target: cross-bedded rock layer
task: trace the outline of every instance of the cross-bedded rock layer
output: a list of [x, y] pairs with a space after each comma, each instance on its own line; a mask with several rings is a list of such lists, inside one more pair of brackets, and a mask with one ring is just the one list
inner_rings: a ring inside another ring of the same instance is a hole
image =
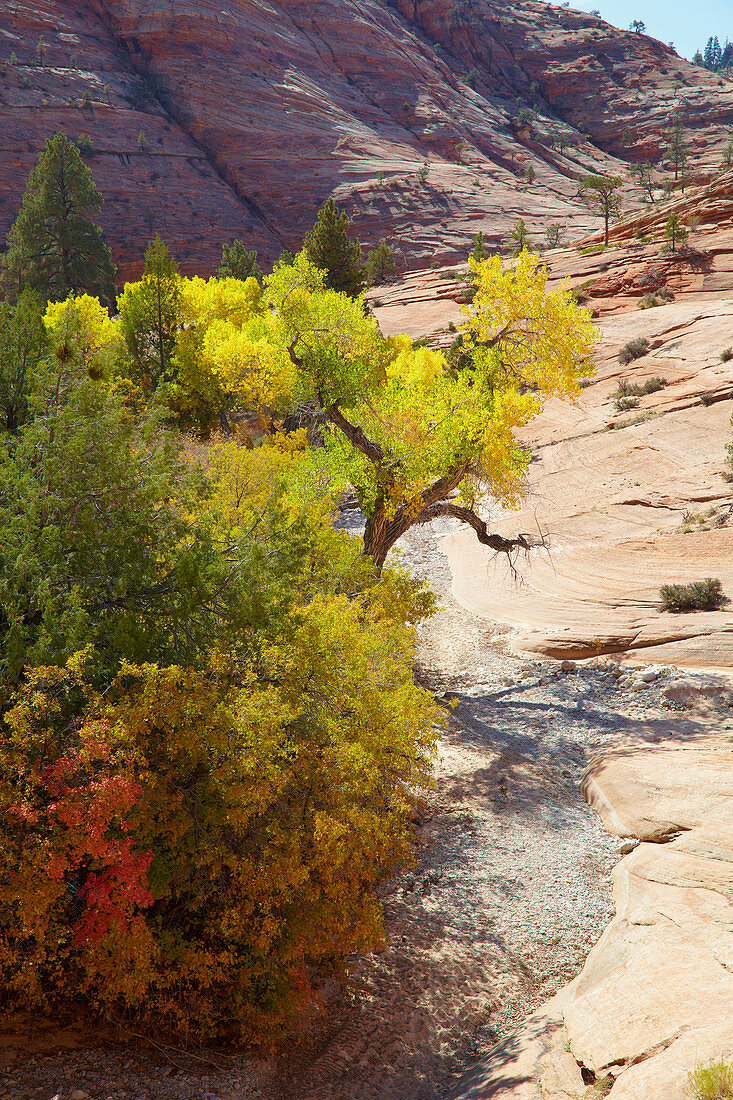
[[347, 208], [362, 239], [373, 243], [386, 236], [402, 249], [409, 267], [460, 258], [479, 228], [496, 244], [521, 215], [535, 233], [551, 222], [572, 219], [575, 233], [593, 225], [575, 198], [577, 176], [593, 170], [623, 171], [619, 157], [659, 150], [678, 99], [696, 161], [715, 161], [733, 119], [732, 84], [691, 66], [657, 41], [610, 27], [593, 16], [529, 0], [265, 0], [235, 0], [226, 6], [206, 0], [32, 0], [5, 6], [0, 34], [0, 112], [3, 117], [0, 229], [6, 231], [16, 212], [24, 181], [45, 138], [58, 129], [93, 140], [89, 163], [106, 200], [103, 224], [124, 276], [138, 270], [141, 249], [156, 231], [168, 240], [188, 271], [212, 269], [223, 241], [239, 235], [270, 261], [285, 247], [296, 248], [325, 198], [332, 194]]

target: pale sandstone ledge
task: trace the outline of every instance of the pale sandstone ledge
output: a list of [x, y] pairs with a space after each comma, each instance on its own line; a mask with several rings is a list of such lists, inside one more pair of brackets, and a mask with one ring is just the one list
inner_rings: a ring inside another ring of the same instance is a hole
[[688, 1100], [688, 1072], [699, 1064], [733, 1058], [733, 738], [694, 723], [678, 721], [656, 731], [665, 738], [655, 745], [630, 742], [590, 764], [584, 778], [584, 792], [611, 833], [641, 841], [617, 866], [613, 875], [616, 915], [589, 956], [581, 975], [503, 1042], [452, 1091], [451, 1100], [573, 1100], [598, 1095], [592, 1085], [610, 1075], [615, 1079], [608, 1096], [613, 1100]]

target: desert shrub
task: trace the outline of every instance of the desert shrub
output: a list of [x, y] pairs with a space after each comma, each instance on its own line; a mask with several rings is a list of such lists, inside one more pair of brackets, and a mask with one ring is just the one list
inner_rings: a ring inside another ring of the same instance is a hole
[[0, 967], [5, 997], [51, 1009], [81, 995], [116, 1017], [132, 1010], [174, 1032], [224, 1035], [247, 1041], [267, 1035], [309, 996], [318, 974], [337, 972], [349, 951], [374, 945], [382, 936], [381, 911], [372, 887], [410, 856], [411, 787], [425, 785], [430, 705], [426, 696], [417, 712], [406, 700], [414, 694], [407, 636], [398, 629], [385, 631], [364, 607], [343, 597], [312, 602], [286, 641], [271, 647], [241, 683], [232, 682], [224, 657], [214, 657], [208, 669], [126, 665], [104, 694], [96, 693], [78, 655], [64, 667], [34, 669], [11, 701], [0, 751], [0, 796], [6, 825], [0, 837], [3, 870], [0, 886], [4, 949]]
[[733, 347], [729, 347], [720, 352], [720, 361], [725, 363], [730, 361], [733, 357]]
[[588, 1089], [583, 1100], [602, 1100], [610, 1094], [616, 1080], [612, 1074], [608, 1074], [603, 1077], [596, 1080]]
[[706, 1066], [702, 1065], [696, 1067], [689, 1075], [689, 1094], [693, 1100], [733, 1100], [733, 1064], [721, 1061], [718, 1063]]
[[649, 342], [648, 338], [641, 336], [633, 339], [628, 342], [619, 350], [617, 358], [622, 365], [626, 365], [631, 362], [646, 355], [649, 349]]
[[725, 467], [722, 473], [723, 478], [728, 482], [733, 482], [733, 444], [729, 444], [726, 448], [726, 454]]
[[638, 397], [616, 397], [614, 403], [617, 410], [622, 412], [624, 411], [628, 411], [638, 406], [639, 402]]
[[639, 308], [644, 309], [653, 308], [670, 302], [674, 300], [674, 295], [670, 288], [664, 286], [654, 292], [643, 295], [639, 302]]
[[79, 150], [82, 155], [93, 155], [94, 149], [92, 138], [86, 133], [81, 133], [76, 140], [76, 144]]
[[663, 585], [660, 589], [660, 607], [661, 611], [679, 612], [701, 610], [717, 610], [725, 600], [720, 579], [708, 578], [685, 584], [673, 584]]
[[638, 398], [660, 390], [667, 384], [665, 379], [655, 376], [642, 383], [631, 383], [623, 378], [619, 383], [614, 398], [615, 407], [620, 411], [626, 411], [638, 405]]

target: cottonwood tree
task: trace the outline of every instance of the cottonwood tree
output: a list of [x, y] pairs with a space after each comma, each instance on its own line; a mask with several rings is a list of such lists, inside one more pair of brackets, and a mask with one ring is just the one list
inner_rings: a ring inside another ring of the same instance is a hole
[[6, 252], [2, 259], [2, 280], [8, 293], [15, 297], [26, 285], [35, 290], [44, 302], [64, 300], [71, 292], [93, 294], [112, 304], [114, 299], [115, 268], [99, 228], [90, 217], [99, 214], [103, 201], [75, 143], [60, 132], [47, 141], [36, 166], [29, 176], [20, 211], [8, 235]]
[[324, 430], [326, 458], [334, 480], [352, 486], [366, 519], [363, 551], [381, 569], [391, 548], [411, 526], [448, 516], [470, 525], [483, 545], [508, 554], [533, 542], [523, 533], [509, 539], [493, 532], [479, 511], [482, 493], [507, 503], [519, 500], [530, 455], [515, 439], [515, 431], [539, 412], [546, 396], [575, 394], [579, 378], [590, 373], [590, 355], [595, 338], [588, 312], [577, 307], [568, 292], [548, 290], [546, 269], [526, 251], [508, 267], [497, 256], [481, 262], [469, 261], [475, 284], [474, 301], [462, 330], [470, 366], [454, 370], [442, 353], [414, 346], [406, 336], [383, 341], [373, 319], [364, 315], [360, 304], [327, 289], [319, 272], [301, 255], [293, 267], [276, 271], [267, 280], [266, 296], [279, 319], [281, 337], [297, 370], [300, 399], [310, 402]]
[[617, 217], [620, 211], [621, 201], [617, 192], [622, 186], [622, 180], [618, 177], [609, 177], [602, 175], [589, 175], [579, 181], [578, 196], [585, 205], [593, 212], [604, 218], [604, 245], [607, 246], [609, 241], [609, 226], [612, 219]]

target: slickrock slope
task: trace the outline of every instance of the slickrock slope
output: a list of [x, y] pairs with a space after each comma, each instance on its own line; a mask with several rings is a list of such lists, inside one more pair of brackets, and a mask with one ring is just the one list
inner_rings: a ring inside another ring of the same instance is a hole
[[[537, 236], [551, 222], [573, 219], [574, 234], [595, 227], [575, 198], [575, 178], [592, 170], [624, 171], [616, 156], [637, 156], [659, 148], [678, 99], [697, 166], [718, 162], [726, 131], [733, 126], [732, 85], [684, 62], [659, 42], [610, 27], [591, 16], [533, 1], [435, 0], [234, 0], [225, 7], [210, 0], [29, 0], [23, 5], [6, 5], [0, 30], [2, 146], [0, 230], [5, 233], [17, 209], [22, 186], [45, 137], [62, 127], [74, 138], [86, 132], [94, 144], [90, 165], [107, 200], [103, 224], [125, 275], [134, 270], [142, 247], [156, 230], [170, 242], [188, 270], [209, 270], [218, 262], [221, 241], [241, 235], [267, 259], [298, 246], [319, 205], [332, 193], [351, 212], [358, 234], [369, 243], [387, 236], [402, 249], [409, 266], [459, 259], [479, 228], [497, 244], [520, 215]], [[537, 179], [525, 184], [530, 167]]]
[[[541, 531], [549, 536], [549, 551], [537, 553], [521, 565], [523, 584], [513, 584], [502, 560], [490, 561], [468, 532], [456, 531], [444, 544], [454, 572], [454, 594], [469, 608], [513, 625], [517, 629], [516, 648], [559, 657], [585, 657], [612, 652], [638, 655], [643, 650], [645, 659], [694, 666], [733, 667], [733, 603], [715, 612], [672, 614], [658, 611], [660, 585], [718, 576], [728, 597], [733, 597], [733, 486], [721, 476], [731, 432], [733, 370], [719, 356], [733, 341], [733, 305], [732, 301], [680, 301], [653, 309], [622, 314], [603, 321], [597, 380], [582, 392], [576, 408], [553, 401], [526, 433], [535, 457], [531, 468], [529, 496], [520, 512], [496, 516], [500, 531]], [[663, 378], [665, 387], [638, 400], [638, 407], [620, 414], [613, 405], [620, 381], [638, 385], [651, 378]], [[622, 368], [617, 359], [619, 347], [642, 335], [650, 341], [650, 353]]]
[[729, 1060], [733, 1049], [733, 751], [730, 734], [714, 734], [705, 726], [679, 721], [656, 730], [658, 745], [632, 741], [593, 763], [585, 775], [585, 793], [611, 833], [641, 841], [614, 869], [615, 915], [577, 979], [523, 1025], [457, 1087], [454, 1100], [567, 1100], [598, 1095], [624, 1100], [688, 1100], [688, 1073], [697, 1065]]
[[[190, 272], [209, 268], [220, 258], [222, 238], [245, 236], [256, 249], [276, 251], [279, 243], [220, 177], [204, 152], [161, 106], [149, 84], [138, 74], [105, 26], [87, 4], [31, 0], [26, 5], [3, 5], [0, 33], [0, 226], [3, 238], [17, 212], [26, 179], [45, 140], [61, 129], [74, 139], [85, 133], [92, 139], [93, 153], [85, 156], [105, 200], [102, 221], [123, 278], [139, 270], [141, 252], [157, 231], [163, 236]], [[36, 48], [40, 39], [47, 44], [41, 66]], [[13, 53], [18, 62], [7, 63]]]

